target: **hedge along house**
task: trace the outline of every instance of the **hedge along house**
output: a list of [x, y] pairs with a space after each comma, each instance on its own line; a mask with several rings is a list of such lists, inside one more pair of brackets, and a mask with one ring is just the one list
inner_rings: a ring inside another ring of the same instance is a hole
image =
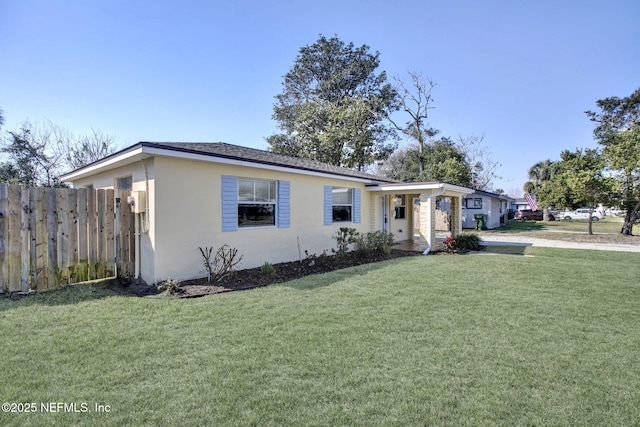
[[[393, 233], [396, 241], [412, 240], [415, 234], [427, 249], [435, 246], [435, 198], [439, 196], [452, 197], [453, 234], [462, 231], [461, 198], [473, 190], [442, 183], [398, 183], [357, 171], [322, 163], [224, 143], [162, 143], [140, 142], [101, 160], [64, 175], [62, 179], [75, 187], [112, 188], [119, 198], [123, 191], [131, 192], [132, 209], [136, 212], [135, 276], [152, 284], [166, 279], [185, 280], [204, 276], [202, 256], [197, 248], [208, 246], [216, 249], [226, 244], [236, 249], [243, 259], [238, 268], [253, 268], [266, 262], [273, 263], [297, 260], [309, 254], [320, 254], [337, 246], [334, 238], [340, 227], [351, 227], [362, 233], [384, 230]], [[419, 210], [412, 209], [419, 199]]]

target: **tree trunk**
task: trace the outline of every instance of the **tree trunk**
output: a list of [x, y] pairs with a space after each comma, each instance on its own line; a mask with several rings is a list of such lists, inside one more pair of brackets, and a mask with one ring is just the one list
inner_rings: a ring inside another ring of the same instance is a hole
[[633, 236], [633, 225], [638, 219], [638, 212], [640, 209], [640, 203], [636, 203], [635, 206], [627, 206], [627, 213], [624, 217], [624, 223], [622, 224], [622, 228], [619, 233], [628, 236]]
[[550, 221], [550, 214], [548, 206], [543, 209], [543, 220], [546, 221]]
[[621, 234], [623, 235], [627, 235], [631, 236], [634, 223], [636, 221], [637, 217], [636, 213], [629, 210], [628, 210], [625, 217], [622, 228], [621, 229]]
[[589, 211], [588, 218], [588, 233], [589, 235], [593, 235], [592, 222], [593, 224], [593, 217], [591, 211]]

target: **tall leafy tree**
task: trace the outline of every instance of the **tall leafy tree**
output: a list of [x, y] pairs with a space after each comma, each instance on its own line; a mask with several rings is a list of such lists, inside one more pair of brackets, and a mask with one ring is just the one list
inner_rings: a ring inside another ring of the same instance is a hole
[[[605, 168], [605, 159], [597, 149], [578, 150], [574, 152], [566, 150], [561, 153], [561, 160], [554, 163], [554, 174], [544, 182], [540, 189], [541, 199], [547, 203], [570, 208], [587, 207], [593, 210], [601, 203], [607, 204], [617, 188], [617, 181], [611, 177], [607, 175]], [[592, 235], [592, 218], [589, 214], [588, 231]]]
[[621, 231], [622, 235], [632, 235], [633, 226], [640, 218], [640, 88], [627, 97], [621, 98], [615, 96], [595, 101], [599, 111], [586, 111], [588, 118], [597, 124], [594, 130], [594, 137], [603, 148], [603, 155], [607, 162], [609, 167], [616, 175], [622, 187], [617, 203], [627, 211]]
[[429, 141], [421, 150], [415, 142], [410, 146], [397, 150], [378, 168], [378, 172], [382, 175], [392, 179], [415, 182], [426, 181], [439, 181], [462, 186], [470, 186], [472, 178], [471, 171], [465, 160], [465, 156], [448, 137], [439, 140]]
[[276, 96], [273, 117], [282, 132], [266, 137], [271, 150], [279, 153], [319, 160], [330, 164], [362, 169], [376, 161], [388, 157], [398, 145], [394, 142], [388, 142], [395, 133], [385, 125], [385, 119], [394, 108], [395, 92], [387, 81], [385, 72], [376, 73], [379, 63], [379, 53], [369, 53], [369, 46], [355, 47], [353, 43], [346, 44], [336, 37], [328, 38], [321, 36], [314, 44], [301, 48], [292, 68], [284, 77], [282, 93]]

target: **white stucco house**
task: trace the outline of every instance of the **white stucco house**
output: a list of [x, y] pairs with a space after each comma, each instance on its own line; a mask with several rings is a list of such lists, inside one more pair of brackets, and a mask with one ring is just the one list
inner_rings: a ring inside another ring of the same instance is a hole
[[[197, 247], [212, 246], [217, 248], [225, 244], [237, 249], [244, 258], [239, 268], [253, 268], [266, 262], [273, 263], [296, 260], [305, 251], [318, 254], [335, 247], [335, 236], [340, 227], [354, 227], [361, 233], [383, 230], [393, 233], [396, 241], [409, 240], [417, 236], [425, 248], [435, 246], [435, 199], [443, 196], [451, 198], [452, 234], [460, 233], [462, 229], [462, 199], [471, 189], [439, 182], [411, 183], [394, 182], [366, 173], [322, 163], [224, 143], [172, 143], [140, 142], [101, 160], [64, 175], [62, 179], [76, 187], [115, 189], [116, 198], [124, 191], [130, 192], [136, 214], [135, 275], [151, 284], [167, 279], [184, 280], [203, 276], [201, 256]], [[419, 198], [419, 209], [413, 208]]]
[[485, 227], [489, 229], [494, 229], [502, 226], [508, 224], [508, 214], [511, 203], [515, 200], [507, 196], [478, 190], [463, 196], [462, 209], [462, 218], [463, 228], [475, 228], [476, 226], [474, 215], [478, 214], [482, 214], [486, 215]]

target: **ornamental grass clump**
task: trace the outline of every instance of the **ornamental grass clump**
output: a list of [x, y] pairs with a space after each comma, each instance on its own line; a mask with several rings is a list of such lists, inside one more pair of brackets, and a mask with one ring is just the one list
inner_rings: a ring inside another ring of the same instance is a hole
[[262, 273], [266, 275], [272, 275], [276, 273], [276, 270], [274, 266], [270, 263], [265, 261], [263, 265], [260, 268]]

